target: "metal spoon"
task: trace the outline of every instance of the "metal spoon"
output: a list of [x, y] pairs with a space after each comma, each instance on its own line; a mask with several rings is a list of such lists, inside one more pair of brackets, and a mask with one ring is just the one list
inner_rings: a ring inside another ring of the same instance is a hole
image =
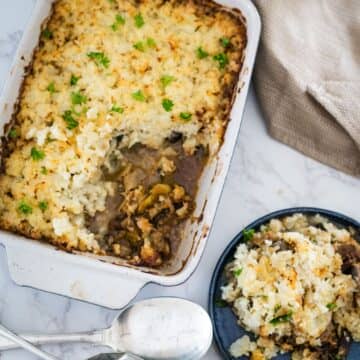
[[[170, 360], [194, 360], [199, 359], [206, 353], [212, 342], [212, 326], [210, 318], [204, 309], [198, 305], [187, 300], [176, 298], [163, 297], [145, 300], [133, 304], [122, 312], [109, 329], [99, 331], [77, 334], [51, 335], [20, 335], [28, 341], [36, 345], [52, 343], [85, 342], [110, 347], [113, 351], [123, 353], [128, 352], [139, 356], [145, 359]], [[18, 346], [7, 339], [0, 339], [0, 351], [14, 348]]]

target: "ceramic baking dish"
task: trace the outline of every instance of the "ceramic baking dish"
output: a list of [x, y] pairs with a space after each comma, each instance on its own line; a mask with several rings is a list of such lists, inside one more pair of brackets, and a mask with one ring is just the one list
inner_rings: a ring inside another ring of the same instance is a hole
[[[50, 245], [5, 232], [0, 231], [0, 242], [6, 249], [10, 275], [17, 284], [28, 286], [116, 309], [126, 305], [146, 283], [152, 282], [167, 286], [177, 285], [185, 281], [194, 271], [201, 258], [215, 214], [231, 159], [239, 130], [253, 67], [260, 34], [260, 20], [257, 12], [250, 0], [219, 0], [218, 3], [240, 11], [246, 23], [247, 33], [247, 46], [245, 50], [243, 67], [240, 74], [235, 98], [223, 144], [218, 154], [207, 165], [200, 180], [198, 193], [196, 199], [197, 206], [194, 214], [199, 220], [187, 225], [185, 235], [178, 252], [167, 266], [159, 270], [131, 267], [119, 259], [79, 253], [69, 254]], [[50, 13], [53, 0], [37, 0], [31, 21], [24, 34], [0, 101], [0, 127], [2, 132], [4, 126], [11, 118], [27, 66], [31, 61], [33, 52], [38, 42], [41, 25]]]

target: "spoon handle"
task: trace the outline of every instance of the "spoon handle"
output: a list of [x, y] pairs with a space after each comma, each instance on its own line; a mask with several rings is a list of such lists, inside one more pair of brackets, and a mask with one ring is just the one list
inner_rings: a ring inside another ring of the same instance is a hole
[[7, 339], [8, 339], [12, 342], [16, 343], [18, 347], [19, 346], [38, 356], [40, 358], [46, 360], [59, 360], [59, 359], [39, 349], [24, 339], [17, 335], [16, 335], [6, 328], [1, 325], [0, 326], [0, 335], [2, 335]]
[[[39, 345], [59, 343], [82, 343], [91, 343], [101, 345], [106, 345], [105, 335], [105, 331], [92, 331], [94, 332], [89, 332], [74, 334], [58, 334], [48, 335], [26, 334], [18, 335], [27, 341], [35, 345]], [[7, 336], [5, 338], [0, 337], [0, 352], [2, 351], [16, 348], [20, 346], [20, 344], [15, 343], [8, 335], [3, 332], [3, 328], [0, 324], [0, 334]]]

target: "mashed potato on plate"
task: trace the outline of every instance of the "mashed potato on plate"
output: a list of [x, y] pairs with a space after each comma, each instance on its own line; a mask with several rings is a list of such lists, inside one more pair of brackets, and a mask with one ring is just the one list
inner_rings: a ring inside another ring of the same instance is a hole
[[347, 349], [342, 345], [352, 339], [360, 342], [360, 246], [353, 238], [352, 230], [341, 229], [319, 215], [311, 217], [299, 214], [281, 219], [273, 219], [258, 232], [250, 231], [245, 232], [247, 242], [239, 245], [236, 251], [234, 259], [227, 267], [228, 284], [222, 288], [222, 298], [232, 306], [241, 326], [255, 335], [257, 341], [251, 341], [247, 335], [232, 344], [230, 351], [233, 356], [251, 355], [251, 359], [270, 359], [279, 352], [293, 352], [293, 359], [320, 359], [320, 354], [328, 353], [343, 359]]

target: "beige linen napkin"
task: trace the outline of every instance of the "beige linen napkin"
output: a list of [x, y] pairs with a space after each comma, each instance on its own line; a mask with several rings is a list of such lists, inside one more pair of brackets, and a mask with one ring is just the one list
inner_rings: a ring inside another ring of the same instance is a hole
[[255, 71], [255, 84], [258, 97], [272, 136], [317, 160], [353, 175], [360, 176], [360, 0], [254, 0], [262, 18], [263, 30]]

